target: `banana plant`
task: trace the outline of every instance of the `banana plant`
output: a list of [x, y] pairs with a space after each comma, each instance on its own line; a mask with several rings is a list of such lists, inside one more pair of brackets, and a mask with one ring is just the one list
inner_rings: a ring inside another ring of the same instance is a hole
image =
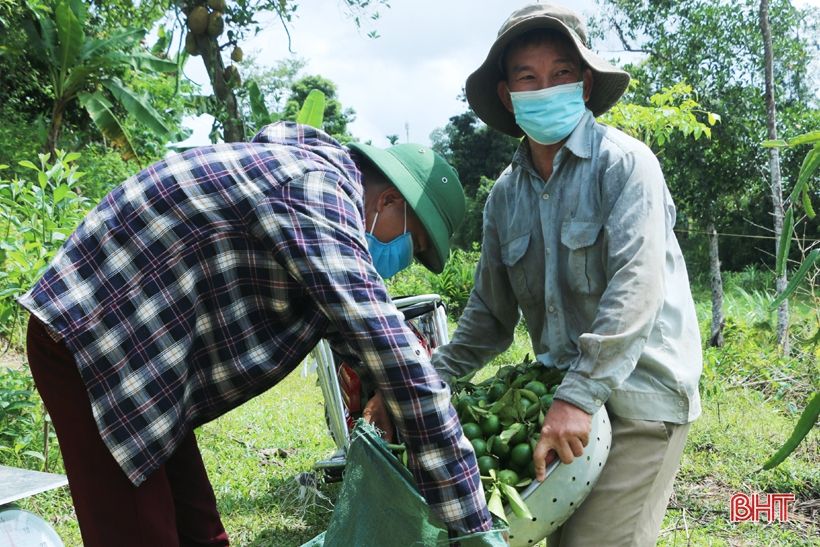
[[[820, 130], [814, 130], [787, 140], [765, 140], [762, 146], [780, 148], [807, 145], [812, 146], [805, 157], [798, 175], [797, 181], [787, 201], [788, 207], [781, 236], [778, 255], [776, 259], [776, 273], [779, 277], [786, 271], [789, 251], [795, 226], [795, 209], [799, 203], [807, 220], [813, 220], [817, 217], [811, 201], [812, 183], [820, 170]], [[820, 415], [820, 392], [815, 391], [803, 411], [790, 436], [780, 449], [763, 464], [763, 470], [772, 469], [784, 461], [798, 446], [816, 425]], [[820, 263], [820, 249], [815, 248], [810, 251], [791, 278], [785, 290], [777, 296], [770, 305], [771, 310], [777, 309], [780, 304], [794, 293], [807, 277], [810, 271], [815, 271]], [[808, 342], [816, 346], [820, 341], [820, 325]]]
[[171, 132], [159, 113], [143, 98], [127, 87], [117, 76], [128, 70], [148, 72], [176, 72], [177, 63], [155, 57], [138, 47], [147, 32], [141, 29], [122, 29], [105, 38], [96, 38], [86, 35], [84, 30], [87, 14], [85, 5], [80, 0], [58, 0], [49, 2], [51, 10], [47, 12], [32, 9], [32, 16], [25, 28], [36, 55], [47, 66], [54, 100], [46, 148], [54, 155], [66, 109], [77, 99], [101, 133], [113, 143], [122, 149], [126, 158], [137, 156], [130, 136], [117, 111], [119, 106], [159, 136], [168, 136]]
[[326, 100], [325, 94], [321, 91], [317, 89], [311, 89], [296, 118], [296, 122], [302, 124], [309, 125], [313, 127], [321, 129], [323, 122]]
[[[296, 123], [308, 125], [321, 129], [323, 125], [326, 102], [326, 95], [320, 90], [314, 88], [310, 91], [295, 118]], [[253, 126], [260, 128], [264, 125], [278, 121], [282, 119], [282, 115], [275, 113], [270, 113], [265, 103], [263, 94], [255, 80], [250, 80], [246, 85], [248, 92], [251, 114], [251, 121]]]

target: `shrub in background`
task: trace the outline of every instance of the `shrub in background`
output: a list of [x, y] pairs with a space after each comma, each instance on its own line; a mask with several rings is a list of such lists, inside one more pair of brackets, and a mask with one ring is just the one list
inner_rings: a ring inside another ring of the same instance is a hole
[[474, 244], [473, 249], [469, 251], [454, 249], [441, 274], [433, 274], [417, 262], [387, 281], [387, 286], [390, 294], [394, 297], [434, 293], [441, 296], [447, 307], [450, 317], [456, 321], [463, 311], [474, 284], [475, 270], [479, 255], [478, 245]]
[[10, 180], [1, 178], [5, 165], [0, 165], [0, 267], [0, 336], [5, 337], [9, 345], [22, 343], [22, 336], [24, 312], [14, 300], [26, 291], [42, 273], [62, 242], [71, 234], [82, 219], [90, 206], [90, 201], [78, 193], [78, 182], [83, 175], [75, 163], [80, 154], [57, 151], [57, 157], [52, 160], [49, 154], [39, 154], [39, 165], [27, 160], [18, 163], [27, 170], [28, 175], [22, 178], [17, 176]]

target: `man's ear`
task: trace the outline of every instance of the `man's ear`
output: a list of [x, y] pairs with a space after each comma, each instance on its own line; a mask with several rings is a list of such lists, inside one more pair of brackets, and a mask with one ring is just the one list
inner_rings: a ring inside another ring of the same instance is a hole
[[497, 85], [497, 93], [500, 100], [505, 107], [510, 113], [514, 112], [511, 99], [509, 89], [506, 80], [500, 80]]
[[589, 100], [594, 82], [594, 78], [591, 68], [586, 67], [583, 72], [583, 99], [585, 103]]
[[402, 205], [404, 201], [404, 196], [400, 193], [398, 189], [391, 185], [390, 185], [380, 193], [377, 199], [377, 211], [381, 212], [384, 207], [396, 205]]

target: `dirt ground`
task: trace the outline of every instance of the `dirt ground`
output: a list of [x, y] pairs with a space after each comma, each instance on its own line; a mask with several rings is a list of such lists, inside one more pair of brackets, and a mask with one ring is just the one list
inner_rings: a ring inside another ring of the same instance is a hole
[[26, 358], [25, 354], [10, 349], [3, 351], [6, 346], [5, 340], [0, 339], [0, 367], [19, 369], [26, 363]]

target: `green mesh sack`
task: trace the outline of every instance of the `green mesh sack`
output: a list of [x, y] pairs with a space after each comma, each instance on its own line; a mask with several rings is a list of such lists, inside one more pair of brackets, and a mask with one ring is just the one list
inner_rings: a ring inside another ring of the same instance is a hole
[[449, 539], [446, 526], [435, 516], [417, 488], [411, 473], [390, 451], [373, 426], [359, 420], [351, 435], [343, 483], [327, 530], [301, 547], [334, 547], [399, 545], [404, 546], [445, 546], [455, 541], [463, 547], [507, 546], [502, 534], [504, 530], [497, 530]]

